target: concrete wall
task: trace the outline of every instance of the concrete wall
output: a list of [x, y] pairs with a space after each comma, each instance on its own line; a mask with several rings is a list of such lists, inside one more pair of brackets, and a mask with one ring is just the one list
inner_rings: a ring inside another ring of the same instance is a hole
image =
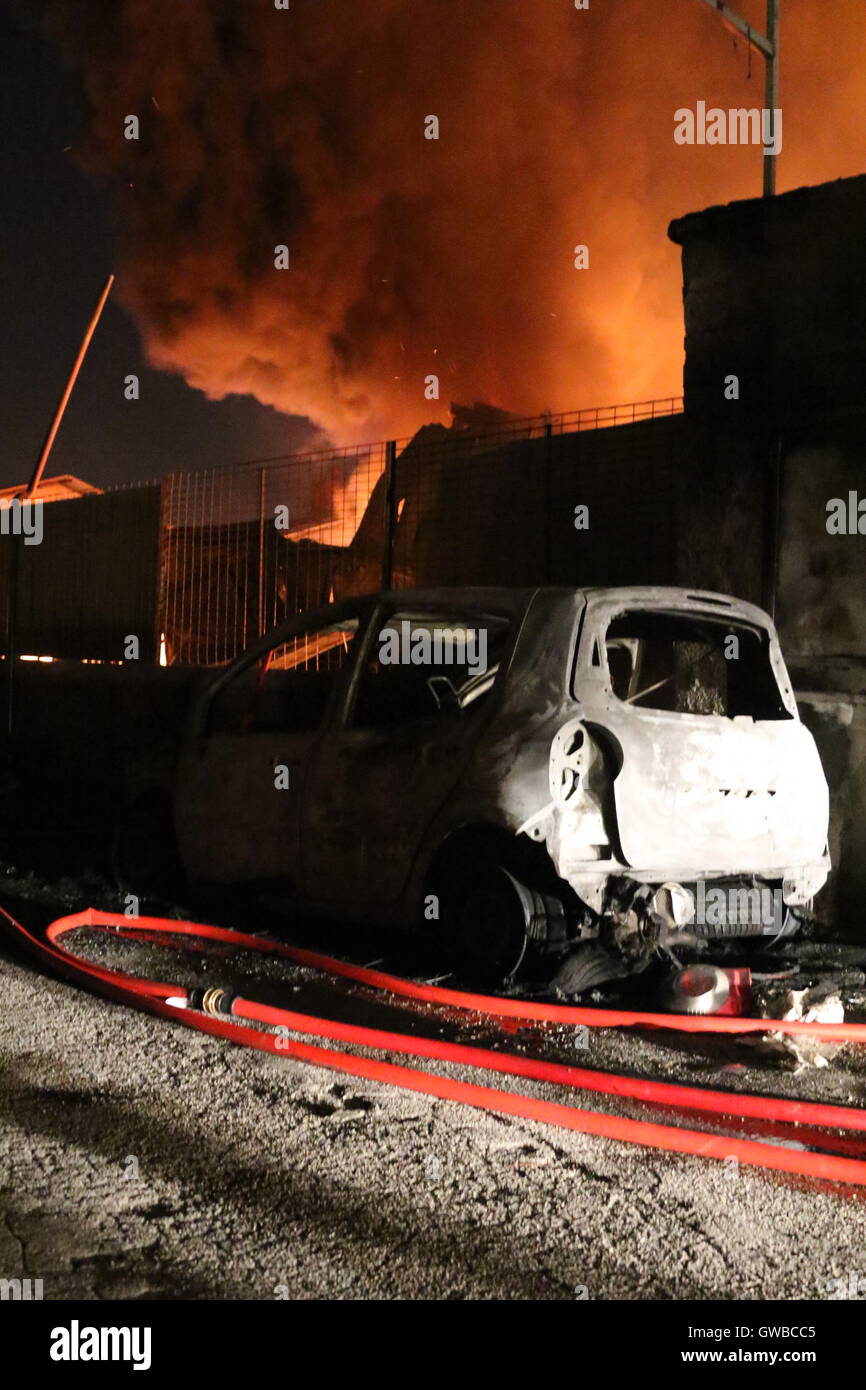
[[[721, 438], [737, 442], [769, 482], [764, 513], [776, 537], [771, 598], [804, 720], [816, 737], [831, 787], [833, 876], [819, 906], [837, 930], [863, 937], [862, 904], [866, 902], [866, 534], [829, 534], [827, 502], [866, 493], [866, 176], [691, 214], [671, 223], [670, 236], [682, 246], [686, 336], [685, 401], [687, 413]], [[739, 400], [725, 399], [725, 378], [739, 377]], [[771, 461], [775, 450], [779, 465], [774, 481]]]
[[193, 694], [210, 674], [195, 668], [163, 667], [137, 662], [121, 666], [60, 661], [52, 664], [20, 663], [16, 678], [16, 737], [10, 746], [4, 725], [0, 738], [0, 818], [3, 854], [13, 859], [23, 850], [23, 863], [46, 863], [61, 855], [64, 869], [79, 873], [83, 866], [105, 868], [113, 831], [128, 796], [134, 799], [155, 784], [168, 785]]
[[[17, 651], [25, 653], [70, 658], [123, 659], [125, 638], [132, 633], [139, 638], [141, 661], [155, 661], [158, 651], [158, 610], [160, 570], [160, 486], [152, 485], [45, 504], [42, 511], [43, 537], [40, 545], [19, 544], [17, 560]], [[4, 612], [13, 538], [0, 536], [0, 611]]]
[[[682, 246], [686, 348], [684, 380], [686, 410], [705, 421], [772, 432], [802, 418], [827, 419], [831, 413], [863, 407], [866, 358], [866, 175], [793, 191], [771, 199], [752, 199], [691, 214], [671, 223], [669, 237]], [[731, 372], [740, 378], [740, 401], [725, 401], [724, 380]]]
[[828, 501], [839, 498], [847, 502], [851, 490], [866, 498], [866, 424], [862, 434], [849, 423], [818, 437], [786, 447], [782, 461], [777, 620], [788, 651], [799, 656], [823, 657], [827, 660], [866, 653], [866, 534], [832, 534], [827, 531]]
[[801, 717], [814, 736], [830, 787], [831, 800], [830, 851], [833, 868], [828, 884], [817, 900], [816, 910], [821, 921], [832, 925], [839, 934], [854, 940], [862, 940], [866, 932], [866, 899], [864, 895], [864, 853], [866, 846], [863, 818], [866, 805], [866, 695], [840, 695], [836, 693], [797, 691], [797, 699]]

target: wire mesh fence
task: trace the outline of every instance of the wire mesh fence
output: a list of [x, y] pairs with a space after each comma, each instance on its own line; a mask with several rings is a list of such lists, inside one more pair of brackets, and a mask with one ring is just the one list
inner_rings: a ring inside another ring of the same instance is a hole
[[[789, 536], [804, 524], [789, 489], [779, 441], [750, 440], [684, 414], [682, 398], [672, 398], [515, 419], [489, 407], [455, 408], [452, 426], [428, 425], [407, 439], [273, 458], [191, 472], [45, 504], [45, 544], [0, 547], [0, 602], [8, 614], [2, 656], [124, 663], [132, 635], [141, 660], [208, 667], [229, 661], [282, 620], [335, 601], [385, 589], [480, 585], [592, 585], [675, 584], [729, 592], [773, 608], [778, 574], [778, 506]], [[781, 571], [786, 595], [800, 594], [790, 564]], [[789, 625], [802, 606], [791, 599], [781, 605]]]
[[171, 475], [163, 483], [161, 622], [167, 664], [215, 664], [231, 659], [255, 637], [287, 617], [328, 602], [333, 595], [337, 569], [352, 540], [385, 464], [386, 445], [376, 444], [353, 449], [272, 459], [234, 467]]
[[560, 475], [576, 465], [560, 439], [624, 425], [637, 426], [681, 413], [682, 398], [672, 398], [516, 419], [484, 407], [458, 413], [451, 428], [429, 425], [407, 439], [256, 461], [231, 467], [170, 475], [163, 483], [160, 613], [163, 659], [169, 664], [215, 664], [231, 660], [254, 638], [286, 618], [337, 599], [386, 588], [444, 583], [541, 582], [557, 578], [551, 513]]

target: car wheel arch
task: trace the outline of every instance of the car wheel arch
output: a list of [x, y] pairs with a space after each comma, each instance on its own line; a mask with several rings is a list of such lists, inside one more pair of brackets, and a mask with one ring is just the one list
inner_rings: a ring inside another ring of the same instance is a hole
[[557, 874], [546, 845], [532, 841], [526, 836], [517, 836], [505, 827], [488, 822], [472, 822], [456, 827], [440, 840], [429, 858], [421, 883], [422, 905], [427, 906], [431, 895], [440, 896], [448, 876], [459, 871], [460, 866], [478, 862], [495, 863], [532, 882], [534, 886], [561, 890], [567, 887]]

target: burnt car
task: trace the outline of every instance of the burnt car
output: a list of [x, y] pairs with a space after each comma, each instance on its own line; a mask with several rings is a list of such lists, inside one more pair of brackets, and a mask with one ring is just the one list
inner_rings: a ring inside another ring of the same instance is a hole
[[242, 888], [246, 896], [358, 923], [392, 924], [438, 934], [480, 978], [502, 982], [533, 966], [553, 976], [567, 960], [571, 992], [641, 969], [658, 949], [693, 938], [779, 937], [795, 930], [828, 876], [828, 789], [814, 741], [801, 723], [772, 620], [758, 607], [719, 594], [658, 587], [575, 589], [446, 588], [388, 593], [340, 602], [283, 623], [212, 680], [195, 702], [177, 768], [173, 800], [175, 835], [184, 871], [192, 884]]

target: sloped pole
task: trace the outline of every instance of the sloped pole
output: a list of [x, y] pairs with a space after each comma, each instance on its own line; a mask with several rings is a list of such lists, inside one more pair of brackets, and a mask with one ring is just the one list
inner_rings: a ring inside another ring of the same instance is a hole
[[104, 287], [79, 349], [64, 391], [60, 399], [38, 460], [29, 483], [23, 495], [25, 499], [33, 496], [41, 480], [49, 456], [82, 365], [112, 286], [114, 281], [114, 274], [109, 274]]
[[[22, 495], [22, 502], [34, 497], [43, 476], [46, 465], [79, 373], [115, 278], [111, 273], [107, 279], [82, 341], [65, 388], [57, 407], [33, 473]], [[6, 726], [10, 747], [14, 731], [15, 665], [17, 658], [17, 627], [20, 568], [20, 536], [10, 531], [10, 548], [6, 576], [6, 653], [7, 697]]]

